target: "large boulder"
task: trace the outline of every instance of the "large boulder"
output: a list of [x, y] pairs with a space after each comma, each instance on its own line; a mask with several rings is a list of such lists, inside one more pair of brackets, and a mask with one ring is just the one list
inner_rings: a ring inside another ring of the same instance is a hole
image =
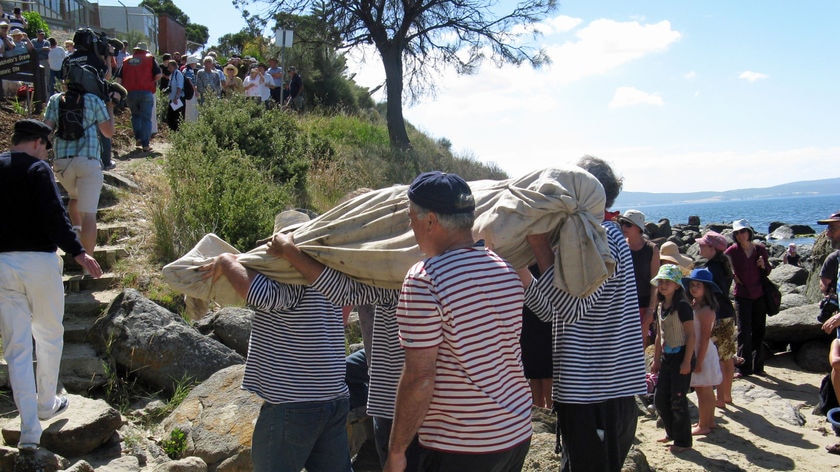
[[219, 370], [229, 366], [244, 363], [243, 357], [219, 342], [201, 334], [177, 315], [156, 304], [133, 289], [126, 289], [111, 303], [106, 314], [98, 319], [90, 331], [91, 338], [98, 348], [119, 365], [136, 375], [142, 382], [172, 394], [180, 381], [203, 381]]
[[253, 428], [263, 402], [259, 397], [240, 388], [244, 372], [244, 365], [237, 365], [220, 370], [194, 389], [172, 413], [162, 422], [162, 426], [167, 433], [178, 427], [187, 434], [187, 454], [199, 457], [207, 464], [207, 470], [211, 472], [250, 472], [252, 468], [250, 452]]
[[804, 285], [808, 280], [809, 273], [806, 269], [788, 264], [782, 264], [772, 269], [768, 277], [772, 281], [779, 285], [787, 283], [795, 285]]
[[832, 369], [828, 359], [830, 347], [830, 341], [826, 340], [813, 340], [807, 342], [802, 345], [795, 351], [794, 355], [797, 365], [806, 370], [812, 372], [828, 372]]
[[816, 319], [819, 309], [818, 304], [808, 304], [787, 309], [772, 317], [767, 317], [766, 333], [765, 338], [767, 342], [785, 345], [790, 343], [799, 344], [816, 339], [829, 339], [821, 328], [821, 324]]
[[[111, 407], [104, 400], [95, 400], [76, 395], [68, 395], [70, 403], [67, 411], [50, 420], [42, 422], [43, 430], [40, 446], [63, 456], [76, 457], [90, 452], [109, 441], [123, 424], [124, 420], [118, 411]], [[20, 438], [20, 421], [19, 417], [2, 427], [2, 436], [7, 444], [17, 444]]]
[[195, 324], [196, 329], [203, 334], [213, 336], [226, 346], [234, 350], [242, 356], [247, 358], [248, 346], [251, 330], [251, 322], [254, 315], [253, 310], [247, 308], [233, 307], [226, 307], [214, 313], [209, 314], [198, 320]]

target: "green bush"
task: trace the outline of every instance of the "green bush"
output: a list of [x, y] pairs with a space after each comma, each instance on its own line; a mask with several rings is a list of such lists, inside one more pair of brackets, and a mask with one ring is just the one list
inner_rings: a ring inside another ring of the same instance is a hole
[[164, 451], [170, 459], [176, 460], [181, 458], [186, 450], [187, 446], [187, 437], [185, 432], [176, 426], [170, 433], [169, 439], [162, 440], [160, 444]]
[[25, 30], [29, 38], [33, 39], [37, 38], [37, 31], [42, 29], [45, 33], [45, 38], [50, 38], [50, 29], [48, 24], [43, 19], [39, 13], [35, 11], [25, 11], [21, 14], [27, 21], [27, 26]]
[[257, 240], [270, 235], [275, 214], [291, 206], [301, 206], [307, 171], [318, 147], [317, 140], [305, 135], [287, 115], [277, 110], [266, 110], [250, 101], [236, 100], [210, 100], [201, 107], [198, 121], [183, 124], [177, 133], [172, 133], [172, 151], [166, 160], [165, 168], [171, 191], [169, 204], [158, 212], [155, 230], [159, 253], [184, 253], [204, 235], [211, 231], [241, 250], [251, 249]]

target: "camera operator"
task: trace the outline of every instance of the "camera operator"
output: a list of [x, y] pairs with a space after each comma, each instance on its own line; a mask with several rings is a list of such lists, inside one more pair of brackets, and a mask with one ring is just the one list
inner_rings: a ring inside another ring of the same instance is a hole
[[[102, 79], [108, 81], [112, 78], [112, 74], [115, 66], [114, 48], [104, 33], [98, 34], [89, 28], [80, 28], [75, 32], [73, 40], [74, 46], [74, 51], [64, 59], [62, 67], [62, 75], [66, 80], [69, 76], [68, 71], [72, 65], [90, 65], [96, 69]], [[112, 140], [100, 133], [100, 160], [104, 170], [110, 170], [116, 167], [112, 160]], [[115, 84], [109, 84], [109, 91], [116, 91], [123, 97], [127, 96], [123, 87]]]

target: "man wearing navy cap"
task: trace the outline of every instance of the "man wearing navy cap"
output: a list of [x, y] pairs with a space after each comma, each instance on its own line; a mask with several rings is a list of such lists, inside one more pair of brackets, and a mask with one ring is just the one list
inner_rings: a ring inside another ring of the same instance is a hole
[[522, 369], [519, 343], [524, 290], [517, 273], [510, 264], [492, 251], [474, 242], [472, 235], [475, 204], [470, 188], [458, 175], [439, 172], [427, 172], [417, 177], [408, 190], [410, 224], [419, 247], [427, 257], [409, 270], [403, 282], [396, 313], [400, 331], [400, 340], [405, 350], [405, 363], [397, 392], [395, 411], [385, 471], [405, 471], [405, 451], [417, 433], [420, 441], [420, 470], [520, 471], [522, 467], [531, 438], [530, 413], [532, 402], [529, 388]]
[[[61, 201], [52, 172], [47, 162], [47, 151], [52, 147], [49, 137], [52, 129], [40, 121], [29, 119], [15, 122], [11, 151], [0, 154], [0, 199], [4, 204], [4, 217], [0, 223], [0, 332], [15, 402], [21, 417], [21, 434], [18, 448], [31, 451], [38, 447], [42, 430], [39, 420], [47, 420], [67, 409], [67, 397], [56, 395], [57, 381], [63, 343], [63, 319], [64, 305], [61, 261], [56, 253], [57, 246], [70, 255], [95, 278], [102, 274], [97, 261], [86, 253], [71, 225]], [[34, 337], [37, 356], [37, 373], [33, 371], [32, 341]]]

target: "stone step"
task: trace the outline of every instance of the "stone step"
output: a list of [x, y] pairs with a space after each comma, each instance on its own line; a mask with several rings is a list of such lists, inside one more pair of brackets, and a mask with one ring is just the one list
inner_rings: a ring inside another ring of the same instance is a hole
[[[93, 256], [99, 263], [102, 269], [105, 270], [112, 268], [118, 260], [128, 256], [128, 250], [122, 245], [99, 245], [95, 248]], [[59, 255], [63, 258], [64, 262], [65, 272], [77, 270], [80, 268], [72, 257], [60, 250]]]
[[105, 361], [98, 356], [92, 345], [80, 343], [65, 343], [63, 350], [61, 365], [59, 373], [59, 381], [70, 393], [86, 394], [90, 389], [100, 387], [107, 382], [107, 373]]
[[65, 313], [63, 321], [64, 329], [64, 343], [84, 343], [88, 341], [88, 332], [93, 323], [103, 314], [113, 299], [117, 297], [121, 290], [92, 291], [88, 290], [69, 294], [65, 296]]
[[113, 223], [97, 224], [97, 246], [102, 246], [119, 244], [125, 240], [130, 236], [129, 228], [126, 224], [119, 222]]
[[[61, 364], [59, 371], [59, 384], [64, 386], [69, 392], [74, 393], [86, 394], [90, 389], [102, 386], [107, 382], [107, 373], [105, 361], [97, 355], [95, 350], [90, 344], [66, 343], [63, 348]], [[0, 358], [0, 388], [10, 388], [8, 369], [5, 359]]]
[[78, 274], [65, 274], [63, 277], [65, 293], [76, 293], [84, 291], [93, 291], [108, 290], [118, 286], [121, 279], [119, 275], [115, 273], [104, 273], [101, 277], [97, 279], [91, 277]]

